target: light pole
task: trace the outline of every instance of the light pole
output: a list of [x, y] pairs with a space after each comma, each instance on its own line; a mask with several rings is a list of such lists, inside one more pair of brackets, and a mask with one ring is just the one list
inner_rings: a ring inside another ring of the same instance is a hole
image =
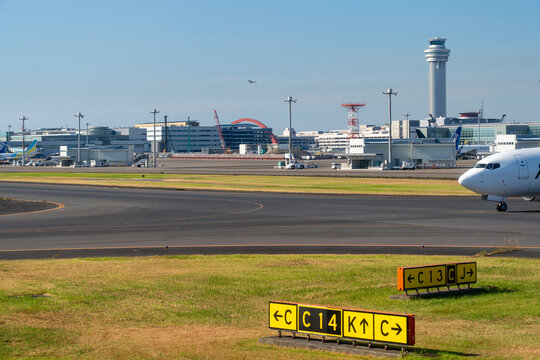
[[153, 167], [157, 167], [156, 148], [157, 144], [156, 143], [156, 114], [160, 113], [160, 111], [159, 111], [154, 108], [150, 113], [153, 114], [153, 158]]
[[23, 116], [18, 120], [22, 120], [23, 124], [22, 129], [22, 166], [26, 165], [25, 164], [25, 121], [29, 119], [25, 116]]
[[392, 168], [392, 115], [391, 96], [393, 95], [397, 95], [398, 91], [394, 91], [390, 88], [385, 91], [383, 91], [383, 94], [389, 96], [389, 130], [388, 151], [389, 152], [388, 159], [388, 164], [390, 171]]
[[87, 121], [86, 126], [86, 146], [88, 146], [89, 136], [89, 124]]
[[292, 102], [296, 103], [297, 100], [289, 96], [284, 102], [288, 102], [289, 104], [289, 149], [288, 164], [290, 164], [292, 159], [292, 137], [291, 139], [292, 133], [292, 111], [291, 113]]
[[81, 112], [79, 112], [73, 116], [78, 117], [78, 128], [77, 147], [77, 164], [75, 165], [79, 165], [80, 163], [81, 152], [80, 149], [80, 140], [81, 122], [81, 118], [85, 117], [84, 116]]

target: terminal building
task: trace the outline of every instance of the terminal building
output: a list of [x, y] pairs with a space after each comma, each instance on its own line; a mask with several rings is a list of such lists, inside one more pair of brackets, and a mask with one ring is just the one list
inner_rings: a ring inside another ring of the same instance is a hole
[[[241, 119], [229, 124], [220, 125], [225, 147], [224, 150], [222, 146], [219, 131], [217, 126], [201, 126], [198, 121], [168, 123], [166, 127], [164, 122], [156, 123], [156, 139], [157, 152], [196, 152], [213, 153], [227, 151], [238, 152], [241, 144], [252, 146], [256, 146], [260, 145], [265, 148], [273, 143], [277, 147], [277, 140], [273, 134], [272, 129], [253, 119]], [[147, 140], [153, 147], [154, 137], [154, 127], [152, 123], [135, 125], [139, 128], [146, 128], [147, 132]]]
[[[396, 139], [392, 140], [392, 160], [391, 167], [399, 167], [404, 163], [414, 163], [417, 167], [424, 168], [451, 168], [456, 166], [456, 155], [455, 144], [452, 139]], [[350, 140], [350, 148], [346, 156], [348, 159], [348, 165], [350, 169], [368, 169], [388, 167], [388, 150], [389, 152], [388, 140], [359, 138]]]
[[[87, 129], [81, 129], [80, 141], [81, 147], [86, 147], [99, 146], [103, 148], [108, 146], [129, 148], [134, 152], [140, 153], [149, 151], [149, 146], [146, 139], [146, 130], [134, 128], [118, 128], [112, 129], [108, 127], [91, 126]], [[48, 129], [26, 130], [24, 135], [25, 145], [30, 144], [33, 140], [37, 140], [37, 146], [40, 152], [46, 157], [60, 152], [60, 146], [66, 146], [69, 148], [77, 148], [78, 144], [78, 129], [64, 129], [50, 128]], [[9, 134], [8, 146], [11, 148], [22, 148], [23, 138], [22, 133]]]

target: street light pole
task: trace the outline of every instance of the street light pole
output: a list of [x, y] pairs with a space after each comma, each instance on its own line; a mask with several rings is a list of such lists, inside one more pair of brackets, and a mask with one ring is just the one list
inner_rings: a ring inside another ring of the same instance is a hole
[[79, 112], [73, 116], [78, 117], [78, 128], [77, 147], [77, 164], [75, 165], [79, 165], [80, 163], [81, 153], [80, 144], [80, 140], [81, 122], [81, 118], [85, 117], [84, 116], [81, 112]]
[[392, 168], [392, 115], [391, 96], [393, 95], [397, 95], [398, 91], [394, 91], [390, 88], [385, 91], [383, 91], [383, 94], [389, 96], [389, 130], [388, 151], [389, 152], [388, 159], [388, 164], [390, 171]]
[[284, 102], [288, 102], [289, 104], [289, 149], [288, 164], [290, 164], [292, 159], [292, 112], [291, 110], [292, 106], [292, 102], [296, 103], [297, 100], [289, 96]]
[[25, 164], [25, 121], [29, 119], [25, 116], [23, 116], [18, 120], [22, 120], [23, 124], [22, 129], [22, 166], [26, 165]]
[[156, 141], [156, 114], [160, 113], [160, 111], [159, 111], [154, 108], [150, 113], [153, 114], [153, 158], [153, 167], [157, 167], [157, 163], [156, 146], [157, 146]]

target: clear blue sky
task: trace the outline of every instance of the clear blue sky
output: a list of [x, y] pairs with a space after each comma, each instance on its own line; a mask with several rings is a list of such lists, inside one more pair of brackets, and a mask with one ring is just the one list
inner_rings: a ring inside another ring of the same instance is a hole
[[[299, 99], [293, 106], [293, 126], [298, 130], [347, 128], [347, 113], [339, 104], [358, 100], [368, 105], [360, 111], [360, 123], [383, 124], [387, 121], [387, 98], [380, 93], [389, 86], [400, 92], [393, 100], [394, 120], [408, 112], [415, 118], [425, 118], [428, 112], [428, 68], [423, 51], [428, 45], [428, 38], [437, 35], [448, 39], [446, 45], [451, 51], [447, 71], [447, 115], [455, 115], [460, 111], [478, 109], [484, 98], [485, 116], [498, 117], [506, 112], [508, 121], [539, 121], [540, 85], [540, 1], [293, 1], [134, 1], [60, 1], [54, 0], [0, 1], [0, 68], [2, 72], [0, 87], [0, 130], [7, 130], [8, 124], [20, 127], [19, 117], [26, 114], [30, 119], [27, 124], [30, 128], [76, 126], [75, 113], [81, 111], [92, 125], [124, 126], [151, 120], [150, 110], [155, 107], [172, 120], [197, 119], [204, 125], [213, 125], [212, 110], [217, 109], [223, 124], [242, 117], [254, 117], [279, 132], [288, 125], [286, 96]], [[257, 80], [257, 85], [249, 85], [247, 79]]]

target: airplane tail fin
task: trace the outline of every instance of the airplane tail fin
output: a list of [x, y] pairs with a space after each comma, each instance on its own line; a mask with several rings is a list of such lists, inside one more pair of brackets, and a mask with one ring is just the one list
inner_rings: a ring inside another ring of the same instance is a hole
[[454, 140], [455, 144], [455, 149], [458, 150], [459, 146], [461, 133], [462, 127], [460, 126], [458, 127], [457, 127], [451, 138]]
[[28, 146], [26, 150], [24, 150], [25, 155], [29, 155], [33, 153], [37, 150], [37, 139], [33, 140], [31, 144]]
[[5, 142], [1, 144], [0, 145], [0, 153], [6, 153], [7, 151], [7, 143]]
[[426, 136], [422, 133], [423, 132], [419, 130], [421, 129], [416, 129], [416, 133], [418, 138], [426, 138]]

